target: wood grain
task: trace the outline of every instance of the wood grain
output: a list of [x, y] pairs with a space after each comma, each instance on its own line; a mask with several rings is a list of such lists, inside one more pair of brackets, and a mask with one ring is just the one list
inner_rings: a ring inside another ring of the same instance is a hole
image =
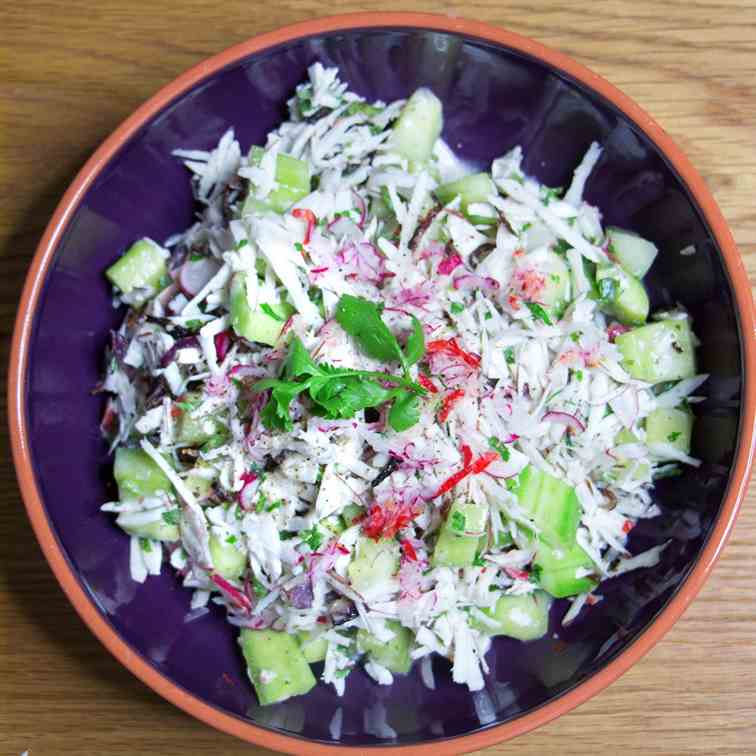
[[[65, 3], [29, 0], [3, 3], [0, 12], [0, 246], [3, 274], [0, 278], [0, 358], [7, 364], [8, 339], [24, 273], [42, 230], [63, 190], [94, 147], [145, 98], [192, 64], [244, 38], [323, 13], [389, 9], [384, 2], [334, 0], [327, 7], [312, 0], [280, 0], [274, 3], [143, 0], [69, 0]], [[756, 279], [756, 0], [659, 3], [652, 0], [590, 2], [473, 0], [465, 4], [419, 0], [388, 4], [393, 9], [445, 12], [502, 25], [566, 52], [613, 82], [653, 114], [681, 145], [708, 182], [734, 232], [753, 285]], [[18, 754], [29, 748], [32, 756], [95, 754], [106, 756], [264, 753], [203, 726], [162, 700], [120, 667], [85, 629], [59, 590], [28, 528], [10, 462], [3, 421], [0, 472], [0, 754]], [[595, 699], [542, 730], [486, 752], [517, 755], [576, 754], [620, 747], [625, 754], [756, 754], [756, 488], [752, 485], [732, 540], [704, 591], [667, 638], [628, 674]]]

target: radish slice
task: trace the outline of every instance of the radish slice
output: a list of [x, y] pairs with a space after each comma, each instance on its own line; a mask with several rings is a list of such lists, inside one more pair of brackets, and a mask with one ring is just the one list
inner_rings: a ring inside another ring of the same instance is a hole
[[364, 229], [367, 216], [367, 206], [365, 200], [354, 190], [352, 190], [352, 194], [356, 208], [360, 214], [360, 218], [357, 224], [360, 230]]
[[179, 272], [178, 281], [179, 286], [185, 294], [192, 297], [199, 293], [202, 289], [217, 273], [220, 269], [222, 264], [217, 259], [206, 257], [199, 260], [191, 261], [187, 261], [181, 268]]
[[565, 412], [555, 411], [550, 411], [544, 415], [543, 420], [553, 422], [560, 423], [568, 427], [574, 433], [585, 431], [586, 426], [584, 424], [580, 419], [573, 415]]
[[454, 278], [453, 283], [454, 289], [463, 290], [479, 289], [485, 291], [495, 291], [500, 288], [500, 284], [494, 279], [490, 277], [484, 277], [471, 274], [463, 274]]
[[357, 224], [349, 218], [342, 216], [338, 216], [327, 225], [327, 230], [337, 238], [352, 241], [357, 241], [362, 238], [362, 234]]

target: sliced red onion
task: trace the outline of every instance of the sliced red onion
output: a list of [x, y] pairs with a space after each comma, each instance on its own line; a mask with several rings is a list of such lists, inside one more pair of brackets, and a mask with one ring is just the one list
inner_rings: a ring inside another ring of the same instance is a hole
[[160, 364], [163, 369], [175, 360], [177, 352], [182, 349], [199, 346], [199, 343], [197, 337], [192, 335], [193, 336], [187, 336], [179, 339], [165, 352], [161, 359]]
[[202, 259], [193, 261], [188, 261], [180, 268], [178, 279], [178, 283], [183, 292], [188, 296], [193, 297], [213, 278], [220, 269], [221, 265], [220, 261], [213, 258], [203, 257]]
[[585, 431], [586, 427], [582, 421], [577, 417], [569, 413], [558, 411], [549, 411], [543, 416], [543, 420], [559, 423], [565, 425], [574, 433]]
[[344, 216], [338, 216], [327, 224], [327, 231], [337, 237], [341, 239], [356, 241], [362, 238], [362, 234], [359, 228], [355, 222], [349, 218]]
[[437, 256], [443, 256], [445, 253], [445, 246], [437, 241], [431, 241], [419, 252], [418, 259], [422, 260], [431, 258]]
[[352, 276], [358, 279], [380, 285], [387, 277], [393, 277], [393, 273], [389, 272], [386, 267], [386, 259], [372, 243], [366, 242], [355, 243], [350, 241], [336, 253], [336, 259], [348, 277]]
[[216, 573], [214, 573], [209, 577], [221, 591], [233, 604], [247, 613], [251, 613], [252, 609], [252, 604], [249, 598], [224, 578]]
[[457, 254], [452, 254], [441, 261], [438, 266], [438, 273], [441, 275], [449, 275], [459, 266], [463, 264], [461, 257]]
[[364, 229], [367, 216], [367, 206], [365, 201], [358, 192], [352, 189], [352, 194], [356, 207], [360, 214], [360, 218], [357, 225], [360, 229]]
[[214, 344], [218, 361], [222, 362], [228, 352], [231, 345], [231, 332], [227, 330], [215, 335], [214, 340]]
[[610, 343], [614, 343], [617, 337], [622, 334], [631, 330], [630, 328], [624, 325], [615, 322], [610, 325], [607, 329], [607, 336], [610, 342]]
[[465, 273], [454, 278], [453, 283], [454, 288], [460, 290], [466, 290], [479, 289], [485, 291], [495, 291], [500, 288], [500, 284], [494, 279], [490, 277], [484, 277], [472, 274]]
[[307, 609], [311, 607], [314, 598], [312, 588], [310, 583], [309, 581], [302, 583], [295, 586], [289, 591], [288, 596], [290, 602], [296, 609]]

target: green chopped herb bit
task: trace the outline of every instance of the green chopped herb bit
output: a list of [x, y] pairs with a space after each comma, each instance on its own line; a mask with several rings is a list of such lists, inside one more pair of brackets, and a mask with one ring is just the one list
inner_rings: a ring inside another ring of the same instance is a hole
[[318, 529], [316, 525], [311, 528], [300, 532], [299, 535], [303, 542], [307, 544], [311, 550], [316, 551], [323, 541], [323, 537], [322, 533]]
[[554, 247], [554, 252], [558, 254], [563, 255], [572, 247], [566, 240], [562, 239], [558, 239]]
[[149, 553], [152, 551], [152, 545], [151, 541], [147, 538], [140, 538], [139, 541], [142, 551]]
[[195, 332], [201, 329], [205, 325], [205, 321], [197, 319], [191, 319], [186, 322], [184, 326], [187, 330]]
[[480, 567], [484, 567], [486, 566], [486, 562], [485, 562], [481, 553], [477, 553], [474, 558], [473, 562], [473, 566]]
[[576, 217], [569, 217], [568, 219], [567, 217], [567, 222], [568, 226], [573, 227], [574, 227], [575, 224], [577, 219]]
[[180, 511], [177, 507], [177, 509], [170, 510], [162, 513], [162, 518], [165, 523], [169, 525], [179, 525], [181, 517]]
[[274, 511], [278, 509], [283, 505], [283, 499], [279, 499], [269, 503], [266, 507], [265, 511], [270, 512]]
[[492, 319], [493, 316], [491, 312], [489, 311], [487, 311], [484, 316], [484, 320], [488, 320]]
[[523, 233], [530, 229], [532, 227], [532, 223], [530, 222], [526, 222], [521, 228], [521, 233]]
[[519, 476], [514, 476], [516, 477], [506, 479], [505, 484], [507, 490], [511, 492], [518, 488], [519, 480]]
[[504, 354], [505, 360], [507, 364], [511, 365], [515, 363], [515, 359], [514, 348], [510, 346], [504, 349]]
[[505, 462], [510, 459], [510, 451], [501, 440], [494, 436], [491, 436], [488, 440], [489, 446], [498, 453]]
[[230, 545], [234, 545], [237, 541], [238, 540], [236, 536], [234, 535], [229, 535], [225, 540], [226, 543]]
[[261, 492], [255, 506], [255, 510], [257, 513], [261, 513], [265, 510], [268, 503], [267, 496]]
[[240, 250], [241, 249], [249, 243], [247, 239], [241, 239], [236, 245], [236, 250]]
[[264, 585], [263, 585], [256, 576], [253, 580], [252, 584], [254, 592], [257, 597], [262, 598], [266, 596], [268, 592]]
[[270, 304], [266, 303], [260, 303], [260, 310], [273, 319], [280, 322], [285, 322], [285, 318], [281, 317], [279, 314], [274, 311]]
[[454, 511], [451, 515], [451, 527], [453, 531], [460, 533], [464, 533], [466, 524], [466, 517], [463, 513], [458, 511]]
[[534, 318], [541, 320], [545, 324], [551, 326], [552, 322], [547, 312], [540, 304], [533, 302], [525, 302], [526, 305]]
[[175, 402], [175, 405], [185, 412], [190, 412], [200, 406], [202, 402], [201, 400], [192, 400], [190, 401], [185, 401]]
[[353, 668], [349, 667], [347, 668], [337, 669], [334, 675], [338, 678], [344, 678], [350, 674]]
[[297, 536], [297, 533], [293, 531], [288, 531], [284, 530], [279, 532], [279, 538], [283, 541], [290, 540]]
[[582, 335], [582, 331], [574, 331], [570, 334], [570, 338], [574, 343], [578, 344]]
[[205, 256], [201, 254], [196, 253], [192, 253], [189, 258], [190, 263], [191, 262], [196, 262], [205, 259]]
[[304, 252], [304, 248], [303, 244], [299, 242], [294, 242], [294, 246], [297, 251], [301, 253]]
[[544, 205], [548, 206], [552, 200], [561, 199], [564, 189], [561, 187], [556, 187], [552, 188], [546, 187], [543, 190], [543, 199]]
[[680, 431], [670, 433], [667, 437], [667, 440], [671, 443], [675, 442], [678, 438], [682, 435]]
[[583, 371], [580, 369], [576, 370], [575, 370], [574, 374], [576, 379], [578, 382], [582, 382], [584, 375]]
[[456, 302], [452, 302], [450, 306], [450, 311], [454, 314], [461, 314], [465, 308], [463, 304]]

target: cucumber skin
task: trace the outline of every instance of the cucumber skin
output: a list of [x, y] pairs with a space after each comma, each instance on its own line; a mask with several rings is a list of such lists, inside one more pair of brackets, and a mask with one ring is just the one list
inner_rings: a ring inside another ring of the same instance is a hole
[[533, 564], [536, 571], [541, 588], [556, 598], [564, 598], [592, 590], [598, 585], [598, 581], [589, 577], [576, 578], [576, 571], [581, 568], [594, 569], [594, 564], [587, 554], [577, 543], [570, 549], [552, 548], [541, 541]]
[[410, 671], [412, 664], [410, 652], [413, 637], [411, 631], [395, 621], [390, 620], [386, 623], [395, 634], [393, 638], [387, 642], [379, 641], [367, 631], [362, 629], [358, 630], [357, 637], [358, 648], [367, 654], [372, 660], [396, 674], [406, 674]]
[[152, 459], [142, 449], [122, 447], [118, 447], [115, 453], [114, 476], [118, 486], [120, 500], [149, 496], [153, 496], [161, 492], [170, 493], [174, 490], [168, 478]]
[[453, 516], [456, 512], [465, 516], [465, 530], [477, 532], [485, 529], [487, 514], [483, 508], [472, 502], [456, 502], [451, 506], [446, 520], [441, 527], [431, 560], [433, 566], [461, 567], [472, 566], [476, 555], [479, 549], [480, 536], [456, 532], [453, 527]]
[[286, 320], [295, 311], [287, 302], [275, 303], [268, 303], [271, 308], [282, 320], [277, 320], [264, 312], [259, 308], [253, 311], [249, 307], [246, 290], [246, 276], [242, 273], [237, 273], [232, 277], [230, 292], [230, 310], [233, 330], [240, 336], [248, 340], [274, 346], [280, 335]]
[[622, 364], [626, 371], [635, 378], [652, 383], [682, 379], [694, 376], [696, 372], [695, 356], [690, 326], [687, 320], [673, 320], [669, 319], [647, 325], [619, 335], [615, 342], [622, 355]]
[[[309, 194], [311, 190], [311, 180], [309, 167], [306, 162], [280, 152], [276, 157], [276, 165], [275, 178], [278, 185], [265, 199], [259, 200], [250, 193], [244, 203], [241, 213], [242, 217], [252, 212], [261, 212], [270, 211], [281, 214], [287, 211], [298, 201]], [[250, 151], [250, 163], [258, 166], [264, 153], [262, 148], [255, 146]]]
[[419, 88], [406, 102], [395, 124], [391, 139], [394, 150], [407, 159], [419, 163], [425, 163], [431, 158], [433, 147], [442, 130], [442, 106], [440, 100], [429, 90], [425, 88]]
[[[652, 411], [646, 418], [646, 444], [659, 443], [669, 444], [686, 454], [690, 453], [692, 433], [694, 418], [690, 412], [678, 408], [668, 409], [659, 408]], [[674, 439], [670, 439], [670, 434], [678, 434]]]
[[[299, 647], [296, 637], [286, 633], [270, 630], [252, 630], [244, 628], [240, 633], [239, 642], [246, 662], [248, 675], [255, 689], [260, 704], [264, 706], [286, 700], [290, 697], [307, 693], [316, 685], [316, 680]], [[275, 677], [269, 682], [263, 683], [259, 677], [264, 670], [276, 673]]]
[[[533, 640], [543, 637], [548, 631], [549, 623], [549, 612], [552, 601], [550, 596], [545, 591], [535, 591], [534, 593], [518, 596], [502, 595], [499, 599], [494, 610], [484, 609], [484, 613], [499, 623], [499, 629], [495, 629], [482, 622], [475, 620], [471, 622], [481, 633], [492, 636], [503, 635], [524, 641]], [[521, 621], [527, 617], [529, 622]]]
[[128, 294], [138, 287], [148, 289], [136, 304], [142, 303], [157, 291], [162, 278], [167, 275], [167, 268], [166, 261], [160, 249], [152, 240], [146, 238], [138, 241], [129, 247], [117, 261], [106, 270], [105, 275], [122, 293]]

